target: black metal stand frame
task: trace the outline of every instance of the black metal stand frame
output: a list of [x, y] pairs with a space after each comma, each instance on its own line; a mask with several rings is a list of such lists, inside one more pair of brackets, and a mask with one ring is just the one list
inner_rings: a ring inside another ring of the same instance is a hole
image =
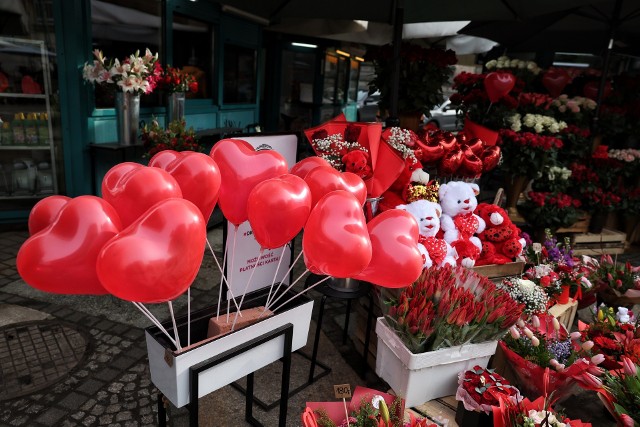
[[[190, 413], [189, 424], [192, 427], [198, 426], [198, 420], [199, 400], [198, 395], [200, 375], [215, 366], [267, 342], [284, 335], [283, 355], [281, 359], [283, 363], [281, 386], [281, 396], [278, 402], [280, 407], [278, 427], [286, 427], [290, 378], [293, 332], [293, 327], [292, 323], [287, 324], [255, 338], [195, 365], [189, 368], [189, 375], [190, 401], [188, 408]], [[257, 402], [253, 395], [254, 387], [254, 373], [250, 373], [247, 377], [247, 388], [245, 394], [245, 420], [251, 425], [257, 427], [264, 426], [253, 415], [253, 403]], [[166, 427], [166, 412], [162, 400], [162, 395], [158, 393], [158, 418], [160, 427]]]

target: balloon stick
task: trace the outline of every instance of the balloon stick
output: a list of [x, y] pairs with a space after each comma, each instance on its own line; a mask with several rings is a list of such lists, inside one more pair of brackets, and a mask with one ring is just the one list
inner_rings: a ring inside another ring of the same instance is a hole
[[328, 276], [323, 279], [317, 282], [310, 286], [293, 296], [285, 302], [272, 311], [275, 312], [299, 296], [312, 289], [318, 285], [331, 278], [331, 276]]
[[174, 313], [172, 303], [171, 301], [168, 301], [168, 304], [171, 317], [173, 325], [177, 349], [179, 352], [182, 348], [180, 342]]
[[264, 251], [264, 248], [261, 247], [256, 261], [253, 266], [252, 270], [241, 297], [238, 309], [237, 309], [231, 329], [233, 331], [242, 305], [252, 279], [256, 270], [257, 265], [261, 258]]

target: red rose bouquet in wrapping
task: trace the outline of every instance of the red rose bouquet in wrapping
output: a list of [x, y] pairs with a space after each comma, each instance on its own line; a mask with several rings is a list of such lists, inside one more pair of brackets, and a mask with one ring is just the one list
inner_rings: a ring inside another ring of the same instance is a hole
[[509, 384], [507, 380], [492, 370], [486, 369], [476, 365], [472, 369], [459, 373], [459, 385], [456, 394], [456, 400], [462, 402], [466, 410], [491, 414], [493, 406], [498, 406], [501, 397], [515, 403], [521, 399], [518, 389]]
[[452, 267], [448, 265], [441, 268], [433, 267], [425, 270], [416, 282], [403, 290], [398, 299], [389, 301], [387, 319], [389, 324], [413, 353], [420, 353], [470, 343], [479, 343], [497, 339], [522, 315], [523, 305], [516, 302], [505, 292], [499, 289], [489, 279], [463, 267]]
[[[534, 316], [528, 325], [521, 322], [510, 330], [510, 334], [499, 343], [504, 353], [520, 382], [520, 391], [529, 396], [539, 396], [547, 392], [554, 392], [554, 396], [558, 399], [566, 398], [571, 393], [571, 389], [575, 384], [587, 389], [599, 390], [602, 385], [598, 377], [603, 371], [597, 365], [605, 359], [600, 355], [593, 356], [588, 345], [580, 346], [578, 342], [574, 341], [574, 337], [569, 337], [566, 331], [553, 316], [546, 315], [539, 318]], [[547, 384], [543, 381], [546, 368], [551, 368]]]
[[405, 166], [405, 162], [401, 154], [381, 138], [382, 130], [381, 123], [349, 123], [342, 116], [316, 127], [305, 130], [305, 134], [317, 156], [324, 158], [337, 170], [353, 172], [363, 178], [367, 187], [368, 197], [380, 197], [401, 174]]

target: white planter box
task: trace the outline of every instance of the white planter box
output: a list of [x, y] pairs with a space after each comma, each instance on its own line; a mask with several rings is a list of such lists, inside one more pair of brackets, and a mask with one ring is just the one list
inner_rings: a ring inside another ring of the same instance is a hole
[[376, 374], [388, 383], [398, 396], [403, 397], [406, 401], [406, 407], [416, 406], [436, 398], [455, 394], [458, 384], [458, 373], [471, 368], [476, 365], [486, 368], [490, 358], [496, 352], [497, 340], [478, 344], [470, 344], [417, 354], [411, 353], [393, 330], [388, 327], [384, 317], [377, 318], [376, 331], [378, 338], [376, 365]]
[[[190, 367], [288, 323], [293, 324], [292, 352], [306, 345], [314, 301], [303, 295], [292, 301], [277, 314], [218, 338], [194, 346], [177, 354], [171, 344], [157, 327], [146, 328], [146, 340], [152, 383], [177, 407], [182, 407], [190, 402], [189, 389], [189, 371]], [[198, 398], [210, 393], [247, 375], [283, 357], [284, 335], [253, 348], [200, 374]], [[216, 315], [216, 307], [210, 307], [191, 314], [191, 342], [196, 343], [206, 338], [209, 319]], [[249, 308], [264, 305], [267, 293], [264, 289], [247, 295], [242, 308]], [[177, 319], [179, 335], [186, 338], [186, 316]], [[171, 322], [163, 324], [172, 334]], [[292, 291], [286, 298], [295, 295]]]

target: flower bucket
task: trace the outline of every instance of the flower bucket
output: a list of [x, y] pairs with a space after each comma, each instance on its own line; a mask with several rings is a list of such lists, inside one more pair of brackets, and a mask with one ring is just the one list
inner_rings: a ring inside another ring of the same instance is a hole
[[492, 146], [496, 145], [499, 133], [472, 121], [468, 119], [465, 119], [465, 123], [463, 131], [467, 134], [473, 136], [471, 137], [479, 138], [484, 141], [487, 146]]
[[556, 300], [558, 304], [566, 304], [569, 302], [570, 296], [570, 286], [566, 285], [561, 286], [562, 291], [561, 294], [556, 297]]
[[[284, 307], [281, 312], [223, 336], [207, 340], [208, 320], [216, 315], [216, 306], [211, 306], [191, 314], [191, 342], [196, 343], [178, 353], [158, 327], [148, 327], [145, 331], [151, 378], [155, 386], [178, 408], [190, 403], [189, 386], [189, 368], [288, 323], [293, 325], [292, 352], [306, 345], [313, 306], [313, 301], [306, 296], [299, 296]], [[282, 336], [257, 346], [239, 355], [219, 364], [200, 374], [199, 398], [235, 381], [283, 357], [283, 349], [284, 337]], [[246, 294], [243, 308], [259, 307], [265, 304], [268, 292], [268, 288]], [[176, 319], [181, 342], [186, 342], [187, 326], [187, 316]], [[162, 325], [171, 333], [173, 332], [171, 322]], [[290, 291], [285, 297], [291, 297], [297, 293]]]
[[455, 394], [458, 384], [458, 373], [477, 365], [486, 368], [490, 358], [495, 352], [497, 345], [497, 340], [478, 344], [470, 344], [417, 354], [411, 353], [402, 341], [392, 329], [388, 327], [385, 318], [379, 317], [376, 324], [376, 333], [378, 337], [376, 364], [376, 374], [388, 383], [397, 395], [406, 399], [406, 407], [412, 407], [436, 398]]
[[133, 145], [137, 142], [139, 123], [140, 101], [140, 95], [136, 93], [126, 92], [116, 92], [115, 104], [118, 142], [122, 145]]

